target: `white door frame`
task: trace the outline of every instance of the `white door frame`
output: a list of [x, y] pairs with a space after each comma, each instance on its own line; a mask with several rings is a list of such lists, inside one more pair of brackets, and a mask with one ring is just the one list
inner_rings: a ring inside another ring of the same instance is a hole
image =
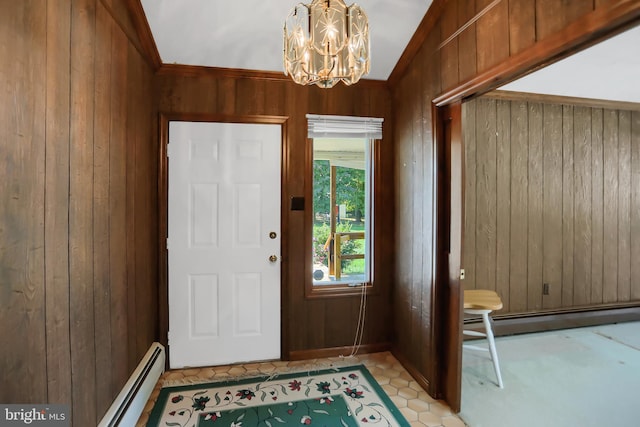
[[[285, 318], [288, 311], [287, 275], [284, 266], [288, 256], [288, 247], [284, 244], [288, 231], [286, 200], [287, 184], [286, 177], [288, 145], [288, 136], [287, 132], [288, 116], [243, 116], [212, 114], [184, 113], [159, 113], [159, 168], [158, 172], [159, 238], [158, 244], [159, 256], [159, 307], [158, 311], [159, 329], [159, 342], [168, 347], [169, 315], [168, 290], [168, 253], [167, 249], [168, 227], [168, 167], [167, 146], [169, 139], [169, 121], [214, 122], [256, 124], [279, 124], [281, 128], [281, 248], [280, 276], [281, 302], [280, 334], [281, 344], [281, 359], [287, 360], [289, 356], [288, 328]], [[169, 364], [168, 357], [166, 363], [167, 368]]]

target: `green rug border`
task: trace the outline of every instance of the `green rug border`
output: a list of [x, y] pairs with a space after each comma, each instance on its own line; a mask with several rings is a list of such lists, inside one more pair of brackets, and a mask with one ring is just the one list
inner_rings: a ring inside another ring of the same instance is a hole
[[319, 375], [348, 371], [356, 369], [359, 370], [371, 385], [378, 396], [401, 427], [410, 427], [409, 423], [364, 364], [358, 364], [349, 366], [311, 370], [304, 370], [272, 375], [260, 375], [252, 377], [233, 379], [195, 384], [162, 387], [149, 417], [147, 424], [153, 427], [159, 426], [159, 422], [167, 402], [169, 394], [178, 391], [185, 391], [197, 389], [207, 386], [223, 387], [233, 385], [240, 385], [273, 379], [286, 379], [298, 377], [302, 374], [306, 376]]

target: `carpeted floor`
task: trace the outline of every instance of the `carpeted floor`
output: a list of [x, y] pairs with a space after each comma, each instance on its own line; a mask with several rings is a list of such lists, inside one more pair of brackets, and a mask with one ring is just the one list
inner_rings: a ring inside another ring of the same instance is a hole
[[600, 427], [604, 426], [631, 427], [640, 425], [640, 321], [619, 324], [496, 338], [499, 359], [505, 388], [500, 390], [495, 384], [495, 375], [487, 353], [464, 349], [463, 356], [462, 387], [462, 410], [459, 415], [469, 427]]

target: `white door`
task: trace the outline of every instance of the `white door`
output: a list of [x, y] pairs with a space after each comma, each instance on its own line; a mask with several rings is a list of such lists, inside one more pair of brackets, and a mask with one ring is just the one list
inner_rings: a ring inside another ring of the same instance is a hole
[[280, 358], [280, 253], [281, 125], [190, 122], [171, 122], [169, 127], [168, 214], [169, 342], [170, 367], [203, 366]]

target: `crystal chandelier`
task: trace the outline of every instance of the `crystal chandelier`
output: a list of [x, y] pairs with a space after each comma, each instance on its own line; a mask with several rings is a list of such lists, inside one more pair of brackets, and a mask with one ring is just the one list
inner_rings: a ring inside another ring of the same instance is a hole
[[315, 84], [324, 88], [331, 88], [339, 81], [343, 81], [347, 86], [356, 83], [361, 77], [369, 72], [370, 62], [369, 57], [370, 47], [367, 15], [356, 3], [347, 7], [343, 0], [313, 0], [310, 5], [300, 3], [294, 7], [286, 19], [284, 27], [284, 50], [283, 55], [285, 75], [290, 75], [296, 83], [304, 85]]

